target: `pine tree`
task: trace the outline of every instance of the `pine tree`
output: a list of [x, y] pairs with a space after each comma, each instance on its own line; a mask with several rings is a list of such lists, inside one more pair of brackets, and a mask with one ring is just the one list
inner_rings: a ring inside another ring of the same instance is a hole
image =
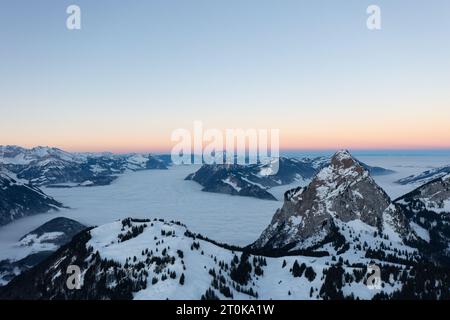
[[315, 279], [316, 275], [316, 274], [313, 268], [311, 267], [307, 267], [305, 271], [305, 277], [311, 282]]
[[292, 273], [294, 277], [300, 277], [302, 276], [305, 269], [306, 269], [306, 266], [303, 262], [301, 266], [299, 265], [297, 259], [294, 263], [292, 270]]
[[179, 280], [180, 285], [184, 285], [185, 280], [185, 276], [183, 272]]

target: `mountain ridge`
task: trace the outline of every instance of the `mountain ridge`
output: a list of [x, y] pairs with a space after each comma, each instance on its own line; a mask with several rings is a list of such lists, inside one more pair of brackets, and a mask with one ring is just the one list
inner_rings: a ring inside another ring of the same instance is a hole
[[[300, 184], [308, 183], [319, 171], [329, 165], [332, 159], [327, 157], [309, 158], [304, 158], [300, 159], [294, 158], [281, 157], [270, 163], [261, 163], [245, 165], [233, 164], [205, 164], [194, 173], [187, 176], [185, 180], [191, 180], [196, 182], [203, 186], [203, 191], [253, 197], [261, 199], [277, 200], [270, 192], [270, 188], [274, 187], [286, 185], [296, 182]], [[393, 171], [379, 167], [372, 167], [358, 161], [359, 164], [370, 172], [374, 172], [378, 175], [385, 175], [393, 173]]]
[[[191, 232], [180, 222], [157, 219], [124, 219], [83, 231], [40, 264], [12, 280], [8, 285], [0, 289], [0, 299], [242, 299], [450, 299], [450, 262], [444, 259], [435, 259], [423, 242], [423, 232], [412, 224], [428, 230], [432, 239], [434, 221], [421, 222], [419, 201], [423, 203], [431, 195], [433, 201], [450, 198], [447, 178], [393, 201], [375, 182], [368, 171], [346, 151], [339, 151], [333, 157], [329, 166], [321, 169], [308, 186], [286, 191], [283, 207], [276, 212], [271, 223], [254, 243], [244, 248], [231, 247]], [[73, 264], [80, 266], [81, 286], [79, 290], [69, 290], [67, 267]], [[381, 268], [381, 285], [375, 290], [369, 280], [373, 266]], [[432, 218], [443, 223], [447, 212], [441, 212]], [[448, 247], [449, 239], [442, 237], [442, 242]], [[448, 227], [443, 224], [438, 233]]]
[[62, 204], [46, 194], [40, 189], [34, 186], [26, 184], [12, 177], [13, 175], [6, 170], [2, 169], [0, 165], [0, 225], [3, 225], [13, 221], [18, 218], [30, 215], [47, 212], [51, 210], [57, 210], [63, 207]]

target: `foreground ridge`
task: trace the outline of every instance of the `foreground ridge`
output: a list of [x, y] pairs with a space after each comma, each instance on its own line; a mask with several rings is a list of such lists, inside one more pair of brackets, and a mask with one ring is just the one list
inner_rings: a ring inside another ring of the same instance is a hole
[[[288, 256], [281, 258], [274, 258], [257, 255], [238, 249], [234, 250], [215, 244], [210, 240], [190, 232], [185, 226], [178, 222], [167, 222], [163, 220], [146, 220], [128, 218], [82, 232], [74, 238], [72, 242], [64, 246], [42, 263], [14, 279], [5, 287], [0, 290], [0, 299], [202, 299], [326, 299], [334, 297], [344, 297], [344, 292], [351, 292], [350, 296], [367, 299], [372, 297], [380, 291], [368, 289], [365, 284], [368, 275], [364, 263], [369, 263], [370, 259], [358, 260], [360, 264], [355, 261], [333, 262], [331, 257]], [[80, 266], [80, 290], [70, 290], [67, 286], [68, 273], [67, 268], [71, 265]], [[397, 276], [386, 283], [384, 291], [389, 294], [400, 288], [400, 275], [404, 267], [387, 264]], [[328, 288], [333, 280], [335, 271], [343, 274], [336, 290]]]

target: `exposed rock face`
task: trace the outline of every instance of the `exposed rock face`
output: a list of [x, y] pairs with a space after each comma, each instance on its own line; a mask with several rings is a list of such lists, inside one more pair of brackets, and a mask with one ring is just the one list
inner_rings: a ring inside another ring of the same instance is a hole
[[396, 202], [402, 205], [407, 206], [409, 210], [413, 211], [426, 210], [438, 213], [443, 212], [450, 212], [450, 174], [447, 175], [429, 182], [409, 193], [396, 200]]
[[[273, 218], [271, 223], [258, 240], [253, 244], [253, 248], [275, 248], [279, 249], [293, 245], [297, 246], [303, 242], [307, 245], [311, 245], [323, 239], [331, 230], [337, 220], [345, 223], [354, 220], [359, 220], [368, 225], [377, 228], [381, 231], [383, 227], [383, 215], [391, 202], [389, 197], [375, 182], [365, 168], [346, 151], [340, 151], [334, 155], [329, 166], [322, 169], [307, 187], [289, 191], [285, 195], [285, 202], [282, 208], [277, 211]], [[390, 216], [397, 216], [396, 208], [391, 208]]]
[[30, 185], [25, 184], [11, 177], [6, 171], [2, 171], [0, 167], [0, 225], [3, 225], [21, 217], [40, 213], [44, 213], [50, 210], [56, 210], [62, 207], [62, 204], [43, 193], [40, 189]]
[[417, 234], [422, 241], [419, 245], [423, 252], [438, 261], [445, 261], [450, 263], [450, 174], [431, 181], [394, 201], [396, 205], [401, 208], [410, 221]]
[[[251, 173], [252, 168], [236, 165], [203, 165], [198, 171], [188, 176], [185, 180], [192, 180], [197, 182], [203, 186], [203, 191], [243, 196], [254, 197], [267, 200], [277, 200], [274, 196], [267, 191], [267, 187], [253, 181], [262, 179]], [[249, 170], [251, 172], [245, 172]]]

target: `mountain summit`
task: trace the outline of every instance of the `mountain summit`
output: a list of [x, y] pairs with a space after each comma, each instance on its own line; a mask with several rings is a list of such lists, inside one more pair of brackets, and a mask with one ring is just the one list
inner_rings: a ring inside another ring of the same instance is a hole
[[384, 217], [385, 213], [392, 216], [397, 214], [395, 207], [391, 206], [391, 199], [375, 182], [365, 168], [345, 150], [340, 150], [332, 157], [330, 165], [322, 169], [314, 178], [308, 186], [288, 191], [285, 195], [285, 201], [283, 207], [276, 212], [270, 224], [252, 247], [262, 249], [305, 248], [318, 244], [335, 229], [336, 225], [353, 221], [359, 221], [382, 232], [384, 222], [391, 222], [401, 223], [401, 217]]

